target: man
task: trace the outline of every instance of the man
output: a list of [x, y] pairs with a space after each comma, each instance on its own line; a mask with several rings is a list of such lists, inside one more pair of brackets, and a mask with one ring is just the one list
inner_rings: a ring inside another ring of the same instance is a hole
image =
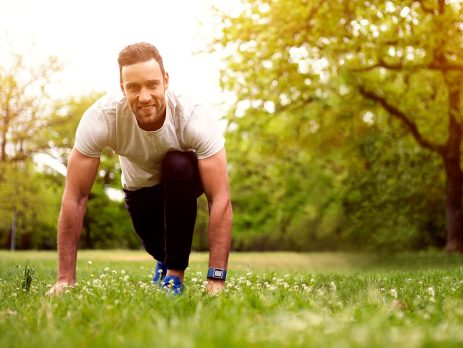
[[77, 248], [89, 193], [97, 173], [101, 151], [108, 146], [119, 155], [122, 172], [122, 182], [126, 197], [126, 204], [135, 230], [143, 242], [145, 248], [157, 261], [153, 281], [178, 295], [183, 291], [184, 271], [188, 264], [197, 209], [197, 197], [204, 192], [209, 202], [209, 220], [208, 235], [210, 252], [207, 290], [213, 294], [221, 291], [224, 286], [231, 239], [232, 210], [230, 202], [224, 141], [213, 119], [202, 106], [189, 103], [169, 90], [169, 75], [164, 69], [162, 58], [155, 47], [145, 42], [126, 46], [119, 54], [120, 86], [124, 96], [121, 100], [107, 96], [100, 99], [84, 113], [76, 133], [76, 142], [69, 158], [67, 175], [58, 224], [58, 259], [59, 263], [57, 281], [49, 291], [50, 294], [61, 292], [64, 288], [75, 284]]

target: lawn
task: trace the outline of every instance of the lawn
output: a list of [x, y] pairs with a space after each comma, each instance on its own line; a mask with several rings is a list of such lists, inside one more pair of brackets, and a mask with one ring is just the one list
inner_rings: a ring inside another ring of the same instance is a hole
[[[438, 252], [379, 255], [332, 253], [233, 253], [230, 260], [228, 288], [222, 295], [213, 297], [204, 293], [204, 285], [208, 254], [193, 252], [186, 276], [186, 290], [183, 296], [175, 297], [150, 284], [154, 263], [143, 251], [80, 251], [78, 263], [78, 285], [63, 296], [49, 298], [44, 295], [56, 276], [56, 254], [51, 252], [16, 252], [0, 251], [0, 347], [284, 347], [463, 347], [463, 255], [448, 255]], [[33, 268], [32, 281], [28, 290], [24, 273], [28, 267]]]

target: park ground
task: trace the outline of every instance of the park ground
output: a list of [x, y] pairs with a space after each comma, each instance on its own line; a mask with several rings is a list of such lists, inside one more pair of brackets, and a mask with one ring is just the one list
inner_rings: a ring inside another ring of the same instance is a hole
[[209, 296], [203, 291], [208, 257], [206, 253], [192, 253], [186, 276], [186, 290], [183, 296], [175, 297], [150, 284], [154, 263], [144, 251], [109, 251], [80, 251], [78, 258], [78, 285], [61, 296], [48, 298], [45, 294], [56, 278], [56, 253], [35, 251], [19, 252], [0, 251], [0, 347], [7, 347], [311, 347], [463, 347], [463, 255], [450, 255], [437, 251], [394, 254], [300, 253], [231, 253], [227, 290], [219, 296]]

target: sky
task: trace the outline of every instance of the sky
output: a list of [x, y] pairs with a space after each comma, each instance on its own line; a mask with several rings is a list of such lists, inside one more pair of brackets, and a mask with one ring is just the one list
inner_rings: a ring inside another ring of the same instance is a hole
[[11, 53], [21, 53], [26, 57], [28, 63], [38, 65], [52, 55], [57, 56], [64, 69], [53, 86], [52, 91], [56, 96], [79, 95], [94, 91], [113, 92], [118, 90], [118, 78], [117, 55], [120, 50], [127, 45], [135, 42], [146, 41], [155, 45], [163, 56], [165, 68], [170, 74], [170, 88], [210, 101], [215, 104], [224, 100], [219, 87], [219, 77], [220, 61], [217, 55], [196, 52], [207, 49], [207, 44], [213, 38], [218, 20], [212, 15], [211, 6], [218, 5], [229, 13], [238, 9], [239, 0], [171, 0], [167, 1], [147, 0], [82, 0], [78, 1], [58, 0], [0, 0], [0, 64], [6, 64], [11, 57]]

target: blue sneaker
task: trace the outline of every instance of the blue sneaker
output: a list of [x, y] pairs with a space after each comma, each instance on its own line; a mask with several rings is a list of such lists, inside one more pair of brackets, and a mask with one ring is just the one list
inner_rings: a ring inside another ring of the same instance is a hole
[[155, 284], [159, 283], [165, 278], [167, 271], [167, 267], [163, 262], [157, 261], [156, 268], [153, 276], [152, 283]]
[[163, 288], [174, 295], [179, 295], [183, 294], [184, 286], [179, 277], [170, 275], [169, 275], [164, 278], [163, 283]]

